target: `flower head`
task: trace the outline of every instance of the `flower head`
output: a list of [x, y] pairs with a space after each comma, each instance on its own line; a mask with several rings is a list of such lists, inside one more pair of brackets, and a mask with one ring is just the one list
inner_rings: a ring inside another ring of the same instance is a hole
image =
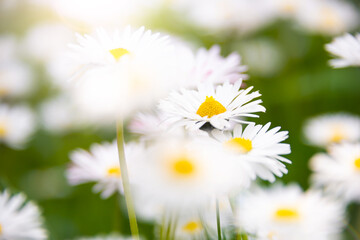
[[360, 66], [360, 34], [357, 34], [354, 36], [348, 33], [347, 33], [342, 36], [336, 38], [330, 43], [325, 46], [326, 50], [338, 58], [330, 60], [329, 64], [335, 68], [342, 68], [352, 66]]

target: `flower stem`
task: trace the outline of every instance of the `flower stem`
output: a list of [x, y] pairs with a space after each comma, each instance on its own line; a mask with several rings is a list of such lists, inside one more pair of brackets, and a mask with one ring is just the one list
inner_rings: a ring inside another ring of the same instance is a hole
[[216, 212], [217, 228], [218, 240], [221, 240], [222, 239], [221, 232], [220, 216], [219, 205], [218, 199], [216, 199]]
[[129, 181], [128, 171], [125, 157], [124, 138], [123, 122], [120, 120], [118, 120], [116, 125], [117, 131], [117, 140], [119, 159], [121, 172], [121, 176], [123, 185], [125, 200], [129, 218], [131, 234], [134, 239], [137, 240], [139, 239], [139, 235], [136, 217], [135, 211], [132, 199]]

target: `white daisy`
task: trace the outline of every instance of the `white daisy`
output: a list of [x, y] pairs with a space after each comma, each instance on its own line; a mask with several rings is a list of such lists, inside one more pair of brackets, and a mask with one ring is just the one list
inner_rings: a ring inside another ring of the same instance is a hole
[[43, 222], [40, 212], [37, 206], [31, 202], [27, 202], [23, 194], [19, 194], [12, 196], [6, 191], [5, 191], [0, 194], [0, 239], [23, 240], [25, 239], [30, 240], [34, 240], [47, 239], [46, 233], [42, 226]]
[[22, 63], [18, 61], [12, 60], [12, 61], [0, 62], [0, 98], [7, 97], [20, 97], [25, 96], [30, 93], [34, 86], [32, 75], [30, 70], [27, 66]]
[[297, 21], [303, 28], [312, 32], [328, 35], [335, 35], [344, 33], [349, 31], [353, 29], [358, 26], [359, 20], [359, 15], [355, 7], [347, 1], [333, 0], [321, 1], [323, 0], [316, 0], [312, 1], [307, 1], [306, 4], [302, 4], [300, 9], [295, 17]]
[[[188, 57], [184, 59], [184, 62], [179, 64], [183, 64], [186, 69], [185, 72], [186, 76], [183, 77], [187, 83], [185, 84], [192, 87], [196, 86], [200, 83], [204, 83], [207, 82], [215, 84], [220, 84], [226, 81], [232, 83], [236, 82], [239, 78], [246, 79], [248, 78], [248, 75], [243, 73], [247, 70], [247, 66], [241, 65], [241, 56], [234, 52], [225, 58], [221, 56], [220, 51], [220, 47], [217, 45], [215, 45], [208, 50], [204, 48], [200, 48], [195, 54], [188, 54]], [[183, 50], [180, 51], [184, 52]]]
[[314, 171], [312, 178], [314, 185], [318, 187], [323, 187], [327, 193], [334, 195], [348, 202], [354, 201], [359, 203], [360, 201], [360, 143], [344, 143], [330, 146], [328, 154], [320, 153], [312, 157], [310, 164], [311, 169]]
[[167, 37], [159, 34], [154, 34], [149, 30], [145, 30], [143, 27], [135, 31], [128, 27], [121, 32], [115, 31], [111, 36], [101, 29], [97, 30], [95, 37], [89, 36], [77, 36], [79, 45], [71, 45], [74, 51], [73, 54], [76, 62], [80, 65], [79, 71], [75, 74], [74, 79], [81, 80], [73, 83], [73, 93], [75, 101], [81, 110], [87, 115], [92, 118], [97, 118], [101, 121], [125, 116], [138, 108], [143, 108], [151, 105], [158, 98], [164, 96], [172, 86], [176, 83], [175, 60], [175, 55]]
[[342, 68], [352, 66], [360, 66], [360, 35], [359, 33], [354, 36], [348, 33], [344, 35], [336, 38], [330, 43], [325, 46], [326, 50], [338, 58], [339, 59], [333, 59], [329, 61], [330, 65], [336, 68]]
[[238, 216], [238, 226], [251, 234], [257, 235], [259, 239], [294, 240], [326, 240], [333, 239], [342, 231], [344, 214], [344, 210], [342, 205], [330, 199], [325, 198], [318, 192], [310, 192], [303, 193], [299, 186], [294, 185], [285, 187], [278, 185], [268, 189], [258, 189], [250, 194], [239, 197]]
[[237, 122], [246, 122], [238, 118], [245, 117], [256, 117], [258, 116], [252, 113], [260, 112], [264, 112], [265, 108], [260, 105], [261, 100], [251, 101], [255, 98], [261, 96], [258, 91], [248, 94], [252, 90], [252, 86], [246, 89], [239, 89], [242, 81], [240, 80], [233, 84], [225, 83], [216, 87], [211, 84], [204, 84], [199, 86], [197, 90], [190, 90], [182, 89], [178, 92], [172, 92], [168, 98], [160, 102], [159, 107], [165, 114], [167, 114], [171, 123], [185, 126], [190, 129], [198, 129], [208, 122], [214, 127], [219, 129], [230, 128], [230, 121]]
[[268, 123], [264, 126], [260, 125], [250, 124], [243, 130], [242, 125], [237, 124], [232, 132], [222, 132], [218, 130], [213, 130], [212, 135], [223, 144], [224, 148], [233, 154], [234, 161], [237, 161], [237, 167], [241, 170], [244, 166], [244, 161], [251, 165], [251, 171], [255, 172], [255, 174], [261, 178], [272, 182], [275, 181], [274, 175], [281, 177], [287, 170], [283, 162], [288, 163], [292, 163], [289, 160], [279, 155], [285, 155], [291, 152], [289, 144], [281, 143], [283, 141], [288, 138], [288, 131], [279, 131], [281, 127], [277, 127], [270, 130], [270, 123]]
[[[66, 173], [68, 181], [72, 185], [76, 185], [89, 182], [96, 182], [92, 190], [97, 193], [101, 192], [101, 198], [107, 198], [116, 192], [123, 193], [123, 188], [121, 178], [121, 173], [118, 154], [117, 144], [115, 140], [113, 143], [93, 144], [90, 148], [89, 152], [80, 149], [75, 151], [70, 154], [70, 158], [72, 162]], [[127, 161], [131, 161], [132, 158], [140, 154], [141, 150], [138, 145], [132, 144], [128, 144], [125, 148]]]
[[352, 142], [360, 140], [360, 118], [354, 115], [343, 113], [336, 114], [328, 114], [316, 117], [307, 121], [304, 128], [304, 133], [307, 139], [311, 144], [324, 147], [332, 143], [336, 143], [344, 141], [352, 141]]
[[67, 95], [60, 95], [42, 103], [40, 107], [40, 114], [43, 127], [48, 131], [55, 133], [64, 133], [83, 127], [85, 120], [81, 119], [78, 113], [70, 100]]
[[35, 130], [35, 117], [32, 111], [28, 107], [24, 106], [19, 106], [11, 107], [6, 104], [0, 104], [0, 141], [11, 147], [16, 148], [22, 148], [30, 136]]
[[65, 26], [61, 24], [57, 23], [50, 23], [46, 22], [35, 26], [29, 29], [25, 36], [23, 44], [23, 50], [31, 59], [42, 63], [46, 63], [50, 61], [57, 56], [66, 50], [68, 42], [73, 41], [73, 32]]
[[203, 222], [201, 217], [200, 217], [198, 213], [191, 212], [187, 211], [183, 211], [176, 219], [177, 223], [175, 231], [175, 238], [181, 240], [193, 239], [204, 240], [206, 239], [205, 230], [205, 226], [203, 226]]
[[203, 137], [189, 138], [176, 136], [172, 137], [167, 137], [163, 136], [148, 148], [144, 156], [139, 158], [137, 165], [133, 165], [134, 170], [129, 169], [133, 174], [133, 179], [138, 191], [147, 196], [147, 200], [164, 206], [170, 209], [178, 208], [183, 206], [195, 208], [208, 201], [213, 196], [222, 193], [227, 192], [232, 184], [233, 171], [230, 163], [224, 155], [223, 151], [212, 139]]

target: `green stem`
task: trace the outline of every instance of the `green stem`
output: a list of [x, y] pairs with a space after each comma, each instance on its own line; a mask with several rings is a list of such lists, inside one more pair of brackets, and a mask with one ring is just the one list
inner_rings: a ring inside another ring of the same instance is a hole
[[221, 240], [222, 239], [221, 232], [220, 216], [219, 205], [218, 199], [216, 199], [216, 212], [217, 228], [218, 240]]
[[130, 226], [130, 228], [132, 236], [135, 240], [139, 240], [139, 235], [136, 217], [135, 211], [132, 199], [129, 181], [129, 179], [126, 161], [125, 157], [124, 138], [123, 123], [120, 119], [116, 124], [117, 132], [117, 140], [119, 159], [121, 172], [121, 176], [123, 185], [125, 200], [129, 218]]

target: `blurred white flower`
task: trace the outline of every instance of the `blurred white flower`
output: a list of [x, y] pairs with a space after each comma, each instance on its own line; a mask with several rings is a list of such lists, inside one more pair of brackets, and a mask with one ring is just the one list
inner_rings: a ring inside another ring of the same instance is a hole
[[183, 126], [189, 129], [198, 129], [208, 122], [214, 127], [219, 129], [230, 128], [230, 121], [237, 122], [246, 122], [240, 119], [242, 117], [256, 117], [258, 116], [252, 113], [260, 112], [264, 112], [265, 108], [260, 105], [261, 100], [251, 101], [255, 98], [261, 96], [258, 91], [248, 94], [252, 90], [252, 86], [246, 89], [240, 89], [242, 81], [240, 80], [233, 84], [226, 82], [223, 84], [215, 87], [214, 85], [209, 83], [200, 85], [197, 90], [191, 90], [183, 89], [170, 93], [168, 98], [160, 101], [159, 107], [164, 113], [168, 115], [169, 121], [173, 124]]
[[196, 209], [204, 203], [208, 202], [210, 198], [219, 194], [225, 193], [230, 190], [234, 174], [230, 164], [223, 151], [213, 139], [202, 137], [195, 137], [191, 138], [175, 136], [162, 136], [150, 146], [145, 153], [144, 157], [140, 157], [138, 163], [133, 165], [134, 170], [129, 169], [133, 175], [133, 180], [137, 190], [146, 196], [147, 201], [156, 203], [168, 209], [178, 209], [181, 207]]
[[74, 39], [74, 33], [69, 29], [65, 26], [59, 23], [53, 23], [47, 22], [36, 25], [28, 30], [25, 36], [23, 44], [24, 51], [31, 59], [45, 64], [52, 60], [67, 49], [67, 44]]
[[40, 114], [42, 123], [45, 129], [51, 132], [56, 133], [65, 133], [75, 129], [83, 127], [85, 120], [81, 119], [78, 113], [67, 95], [63, 94], [48, 100], [42, 103], [40, 107]]
[[311, 119], [307, 121], [304, 128], [304, 132], [305, 136], [310, 143], [314, 145], [323, 147], [328, 145], [332, 143], [336, 143], [344, 141], [352, 141], [352, 142], [360, 140], [360, 118], [354, 115], [343, 113], [339, 113], [337, 114], [328, 114], [316, 117]]
[[254, 31], [262, 27], [272, 21], [273, 15], [265, 0], [199, 0], [197, 1], [184, 1], [184, 15], [189, 17], [191, 21], [196, 23], [196, 24], [211, 30], [224, 30], [235, 29], [241, 33], [246, 33]]
[[333, 0], [315, 0], [311, 1], [306, 1], [306, 4], [302, 4], [300, 9], [295, 17], [297, 21], [304, 29], [317, 33], [327, 35], [335, 35], [344, 33], [349, 31], [353, 29], [359, 25], [359, 15], [357, 9], [351, 4], [347, 1]]
[[0, 60], [0, 98], [5, 98], [21, 97], [25, 96], [30, 93], [34, 86], [34, 83], [31, 71], [27, 66], [20, 62], [16, 61], [9, 61], [1, 62]]
[[323, 187], [328, 194], [331, 194], [342, 199], [347, 202], [355, 201], [360, 203], [360, 143], [343, 143], [341, 144], [332, 145], [329, 149], [328, 154], [323, 153], [319, 153], [312, 157], [310, 164], [311, 169], [315, 172], [312, 176], [313, 183], [317, 187]]
[[314, 192], [310, 191], [305, 193], [296, 185], [285, 186], [277, 185], [269, 189], [257, 189], [250, 194], [239, 197], [239, 206], [237, 211], [238, 217], [237, 225], [249, 233], [257, 235], [259, 239], [263, 240], [267, 239], [286, 240], [325, 240], [334, 239], [342, 232], [344, 214], [344, 210], [342, 205], [334, 201], [323, 196], [318, 192]]
[[[284, 164], [285, 163], [292, 163], [289, 160], [279, 155], [285, 155], [291, 152], [289, 144], [281, 143], [283, 141], [288, 138], [288, 131], [279, 131], [281, 127], [277, 127], [270, 130], [270, 122], [264, 126], [260, 125], [250, 124], [243, 130], [242, 125], [237, 124], [232, 132], [227, 131], [223, 132], [216, 129], [212, 131], [212, 135], [223, 144], [224, 149], [225, 149], [233, 154], [233, 158], [239, 171], [244, 167], [244, 161], [251, 166], [250, 171], [255, 173], [258, 176], [263, 179], [273, 182], [275, 181], [275, 175], [281, 177], [288, 172]], [[239, 173], [240, 181], [244, 178]]]
[[[202, 83], [206, 83], [221, 84], [227, 81], [231, 83], [236, 82], [239, 78], [246, 79], [248, 78], [248, 75], [244, 73], [247, 69], [247, 66], [241, 64], [241, 56], [234, 52], [226, 57], [222, 57], [220, 53], [221, 48], [217, 45], [215, 45], [208, 50], [204, 48], [200, 48], [194, 55], [190, 49], [186, 57], [184, 57], [184, 61], [178, 64], [183, 64], [185, 75], [181, 80], [186, 82], [184, 85], [191, 87], [194, 87]], [[184, 52], [184, 49], [181, 49], [181, 52]]]
[[102, 29], [98, 29], [94, 37], [87, 35], [83, 36], [77, 35], [79, 45], [72, 44], [73, 54], [76, 62], [80, 65], [79, 70], [74, 76], [72, 89], [75, 101], [84, 114], [92, 118], [104, 121], [126, 116], [138, 108], [144, 108], [149, 106], [160, 97], [164, 96], [176, 82], [176, 71], [175, 56], [172, 46], [169, 42], [167, 36], [162, 36], [158, 33], [154, 34], [149, 30], [145, 30], [143, 27], [135, 31], [128, 27], [121, 31], [115, 30], [111, 36]]
[[7, 145], [14, 148], [22, 148], [30, 136], [35, 130], [35, 117], [31, 109], [25, 106], [17, 106], [11, 107], [6, 104], [0, 103], [0, 142], [4, 142]]
[[[90, 147], [90, 151], [88, 152], [82, 149], [74, 151], [69, 155], [72, 162], [66, 173], [67, 179], [71, 185], [77, 185], [89, 182], [96, 182], [96, 186], [95, 184], [92, 190], [96, 193], [101, 192], [101, 198], [107, 198], [117, 192], [123, 193], [123, 187], [121, 179], [121, 173], [119, 161], [117, 144], [115, 140], [113, 143], [94, 144]], [[125, 147], [125, 153], [127, 161], [131, 162], [133, 158], [141, 154], [142, 149], [140, 145], [134, 144], [127, 144]]]
[[0, 62], [6, 62], [14, 60], [18, 59], [17, 58], [17, 54], [18, 44], [16, 39], [15, 36], [11, 35], [0, 35], [0, 51], [1, 53], [0, 58]]
[[177, 218], [177, 225], [175, 231], [175, 238], [181, 240], [193, 239], [204, 240], [206, 239], [205, 230], [200, 215], [194, 211], [188, 211], [186, 210], [181, 212]]
[[22, 240], [26, 239], [30, 240], [34, 240], [47, 239], [46, 232], [42, 227], [43, 223], [40, 212], [38, 208], [34, 203], [30, 202], [26, 202], [25, 195], [19, 194], [12, 196], [6, 191], [0, 193], [0, 239]]
[[348, 33], [344, 35], [336, 38], [330, 43], [325, 46], [326, 50], [338, 58], [337, 59], [333, 59], [329, 61], [330, 65], [335, 68], [342, 68], [352, 66], [360, 66], [360, 35], [359, 33], [354, 36]]
[[150, 14], [160, 6], [161, 1], [157, 0], [133, 0], [129, 1], [107, 0], [52, 0], [52, 7], [65, 22], [73, 28], [80, 30], [91, 30], [97, 27], [123, 27], [130, 24], [135, 25], [143, 24], [146, 19], [146, 16]]

